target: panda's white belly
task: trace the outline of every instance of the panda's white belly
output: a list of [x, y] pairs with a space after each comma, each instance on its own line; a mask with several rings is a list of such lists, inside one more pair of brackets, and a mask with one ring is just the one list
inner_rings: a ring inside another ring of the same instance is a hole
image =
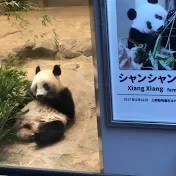
[[51, 107], [48, 106], [36, 100], [34, 100], [30, 102], [20, 111], [24, 112], [28, 110], [28, 112], [24, 114], [19, 118], [22, 119], [25, 121], [29, 121], [46, 122], [50, 122], [55, 120], [59, 120], [63, 122], [66, 125], [68, 118], [67, 120], [67, 116], [59, 112]]
[[26, 140], [31, 140], [33, 134], [38, 132], [39, 126], [43, 123], [51, 122], [54, 121], [58, 120], [62, 122], [65, 126], [66, 125], [68, 118], [67, 120], [67, 116], [48, 106], [36, 100], [34, 100], [30, 102], [21, 110], [22, 114], [17, 117], [17, 121], [15, 126], [17, 130], [17, 135], [19, 139]]

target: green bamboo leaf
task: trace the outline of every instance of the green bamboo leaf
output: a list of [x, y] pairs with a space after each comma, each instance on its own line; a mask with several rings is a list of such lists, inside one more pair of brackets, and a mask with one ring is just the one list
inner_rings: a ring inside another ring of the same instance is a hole
[[154, 59], [154, 65], [153, 66], [155, 70], [158, 70], [158, 60], [156, 59]]
[[169, 65], [170, 64], [173, 62], [174, 62], [175, 58], [174, 60], [174, 57], [170, 57], [166, 59], [165, 62], [165, 63]]
[[160, 53], [157, 53], [156, 56], [157, 60], [158, 58], [161, 59], [167, 59], [169, 57], [165, 55]]
[[153, 67], [154, 67], [155, 61], [153, 60], [155, 60], [150, 50], [149, 55], [149, 59]]
[[167, 70], [172, 70], [171, 67], [168, 66], [163, 60], [159, 60], [159, 63]]
[[29, 86], [31, 83], [30, 81], [26, 80], [26, 73], [20, 70], [13, 69], [6, 67], [0, 67], [0, 116], [0, 141], [7, 137], [11, 133], [13, 129], [13, 125], [15, 120], [15, 115], [20, 111], [20, 107], [24, 107], [27, 103], [33, 99], [29, 91]]
[[155, 58], [156, 54], [158, 54], [161, 48], [161, 39], [162, 39], [161, 35], [158, 35], [157, 40], [156, 40], [154, 48], [152, 54]]

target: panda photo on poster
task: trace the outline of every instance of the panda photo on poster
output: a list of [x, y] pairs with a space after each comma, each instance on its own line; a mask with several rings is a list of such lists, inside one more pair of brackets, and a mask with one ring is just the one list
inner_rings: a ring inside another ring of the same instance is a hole
[[159, 123], [176, 123], [176, 117], [172, 110], [176, 105], [176, 0], [134, 0], [130, 1], [126, 0], [123, 1], [117, 0], [112, 1], [108, 1], [107, 5], [109, 26], [108, 27], [110, 59], [111, 75], [112, 95], [113, 117], [113, 121], [125, 121]]

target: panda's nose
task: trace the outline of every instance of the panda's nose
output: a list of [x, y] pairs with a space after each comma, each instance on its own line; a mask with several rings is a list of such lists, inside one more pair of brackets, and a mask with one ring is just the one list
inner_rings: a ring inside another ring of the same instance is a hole
[[42, 100], [44, 96], [42, 95], [37, 95], [36, 97], [41, 100]]

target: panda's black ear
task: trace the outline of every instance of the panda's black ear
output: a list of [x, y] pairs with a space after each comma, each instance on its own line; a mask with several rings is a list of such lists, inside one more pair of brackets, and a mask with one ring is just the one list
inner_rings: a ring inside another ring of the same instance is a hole
[[41, 71], [40, 68], [40, 66], [37, 66], [36, 69], [35, 73], [37, 74], [37, 73]]
[[61, 70], [60, 65], [55, 65], [53, 69], [53, 73], [56, 77], [57, 76], [61, 75]]
[[148, 3], [155, 4], [159, 3], [158, 2], [158, 0], [148, 0]]
[[137, 14], [136, 10], [132, 8], [128, 10], [127, 15], [130, 20], [134, 20], [136, 18]]

